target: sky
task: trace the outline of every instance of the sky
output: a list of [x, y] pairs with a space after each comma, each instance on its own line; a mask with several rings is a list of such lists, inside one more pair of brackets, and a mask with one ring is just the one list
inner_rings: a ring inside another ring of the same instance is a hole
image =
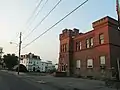
[[[24, 54], [26, 54], [30, 52], [40, 56], [42, 60], [50, 60], [54, 62], [52, 63], [56, 63], [58, 62], [59, 52], [59, 35], [62, 31], [62, 30], [66, 28], [70, 29], [77, 28], [81, 31], [79, 32], [86, 32], [92, 30], [92, 22], [93, 22], [103, 17], [108, 16], [112, 17], [116, 19], [117, 19], [116, 8], [116, 0], [90, 0], [80, 8], [78, 10], [68, 17], [63, 21], [37, 40], [27, 47], [23, 49], [22, 49], [21, 53]], [[0, 47], [3, 47], [3, 50], [4, 54], [11, 53], [16, 53], [16, 55], [18, 55], [17, 50], [18, 52], [18, 46], [17, 48], [16, 44], [10, 44], [9, 42], [19, 43], [19, 32], [23, 32], [22, 36], [22, 40], [43, 18], [54, 6], [58, 1], [59, 0], [48, 0], [48, 2], [46, 5], [36, 18], [35, 21], [30, 25], [29, 23], [31, 22], [27, 22], [28, 20], [31, 16], [34, 10], [40, 1], [41, 0], [0, 0], [0, 29], [1, 33], [0, 38]], [[80, 4], [86, 0], [62, 0], [62, 1], [59, 5], [45, 20], [26, 40], [23, 40], [22, 45], [22, 47], [29, 43], [31, 41], [36, 37], [38, 36], [47, 29], [71, 11]], [[38, 9], [35, 14], [40, 10], [42, 6], [45, 2], [47, 0], [43, 0], [43, 1]]]

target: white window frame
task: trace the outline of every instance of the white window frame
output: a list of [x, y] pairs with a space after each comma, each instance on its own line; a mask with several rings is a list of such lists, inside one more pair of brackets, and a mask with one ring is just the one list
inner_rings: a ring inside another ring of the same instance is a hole
[[81, 50], [82, 49], [81, 44], [81, 42], [79, 42], [79, 50]]
[[93, 38], [92, 36], [90, 39], [90, 43], [91, 45], [89, 46], [93, 46], [94, 45]]
[[107, 57], [103, 56], [98, 57], [100, 58], [100, 63], [101, 65], [105, 65], [106, 63], [106, 58]]
[[99, 36], [100, 44], [103, 44], [104, 42], [104, 34], [100, 34]]
[[81, 68], [81, 60], [76, 60], [76, 68], [79, 69]]
[[90, 44], [89, 39], [86, 39], [86, 47], [89, 48], [90, 48]]
[[93, 59], [87, 59], [87, 68], [93, 68]]
[[79, 44], [80, 43], [76, 42], [76, 51], [79, 51]]

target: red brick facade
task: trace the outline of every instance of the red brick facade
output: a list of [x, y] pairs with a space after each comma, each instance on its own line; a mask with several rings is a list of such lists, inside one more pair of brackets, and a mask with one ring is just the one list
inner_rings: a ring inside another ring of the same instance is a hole
[[[117, 58], [120, 58], [120, 40], [119, 42], [120, 36], [120, 31], [118, 31], [117, 26], [118, 25], [116, 20], [112, 18], [107, 16], [95, 22], [93, 22], [93, 30], [90, 31], [86, 33], [79, 33], [79, 30], [77, 29], [70, 30], [66, 29], [62, 31], [62, 34], [60, 34], [60, 46], [59, 61], [58, 70], [60, 71], [64, 71], [68, 73], [68, 75], [73, 75], [78, 74], [84, 76], [100, 76], [104, 75], [105, 76], [111, 76], [111, 72], [112, 72], [111, 68], [118, 68], [115, 66], [117, 66], [116, 62]], [[78, 65], [77, 64], [77, 63], [78, 59], [80, 64]], [[78, 69], [77, 65], [78, 66], [80, 67]]]

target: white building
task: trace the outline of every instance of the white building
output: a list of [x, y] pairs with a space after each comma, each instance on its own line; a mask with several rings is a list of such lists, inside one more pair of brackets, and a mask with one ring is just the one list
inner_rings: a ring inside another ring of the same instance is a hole
[[20, 64], [22, 64], [26, 67], [28, 71], [35, 71], [39, 70], [40, 72], [41, 68], [40, 69], [41, 65], [41, 61], [40, 57], [35, 55], [31, 53], [25, 55], [21, 55], [21, 59]]
[[2, 57], [3, 52], [3, 48], [1, 46], [0, 48], [0, 57]]
[[41, 70], [40, 71], [42, 72], [46, 72], [46, 66], [47, 68], [46, 62], [42, 62], [41, 60]]
[[46, 70], [49, 71], [55, 69], [55, 65], [52, 64], [52, 61], [47, 61], [46, 64], [47, 65]]
[[20, 64], [22, 64], [26, 67], [28, 71], [36, 71], [45, 72], [54, 68], [53, 67], [52, 61], [45, 62], [41, 61], [40, 56], [35, 55], [31, 53], [28, 54], [22, 55], [21, 54], [21, 59]]

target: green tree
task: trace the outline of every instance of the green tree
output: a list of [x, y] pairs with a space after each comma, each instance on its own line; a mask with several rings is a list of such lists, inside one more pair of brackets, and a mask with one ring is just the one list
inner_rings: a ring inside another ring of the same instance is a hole
[[10, 69], [11, 69], [16, 65], [18, 64], [18, 58], [19, 57], [15, 56], [15, 54], [8, 54], [3, 56], [4, 63], [5, 63], [7, 68]]

